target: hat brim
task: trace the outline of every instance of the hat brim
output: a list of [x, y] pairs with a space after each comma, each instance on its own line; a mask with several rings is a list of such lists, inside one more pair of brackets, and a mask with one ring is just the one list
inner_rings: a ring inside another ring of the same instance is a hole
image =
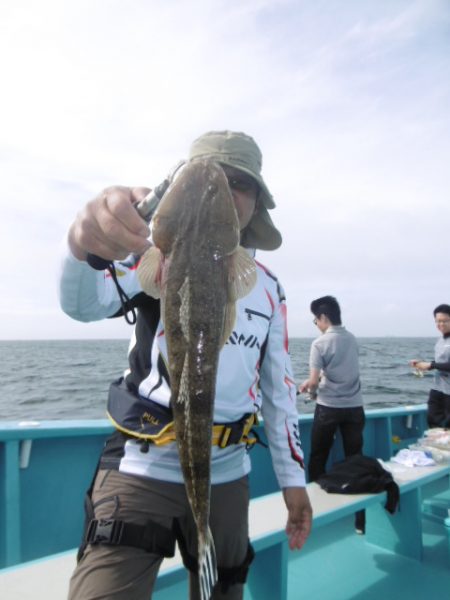
[[253, 248], [270, 251], [279, 248], [282, 242], [282, 236], [274, 224], [265, 206], [260, 203], [250, 222], [241, 234], [241, 244], [245, 247]]
[[259, 187], [258, 202], [258, 207], [250, 222], [241, 235], [241, 244], [246, 247], [259, 249], [268, 251], [277, 249], [282, 244], [282, 236], [274, 224], [269, 214], [267, 209], [275, 208], [275, 202], [262, 177], [254, 173], [254, 172], [235, 162], [226, 160], [223, 156], [215, 158], [221, 164], [235, 168], [251, 176], [257, 183]]

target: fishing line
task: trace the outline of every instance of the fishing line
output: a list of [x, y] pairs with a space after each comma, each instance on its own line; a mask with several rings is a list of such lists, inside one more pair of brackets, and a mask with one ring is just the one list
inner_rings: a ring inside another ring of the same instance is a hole
[[[383, 351], [368, 347], [368, 346], [361, 344], [359, 344], [359, 348], [360, 348], [373, 352], [380, 354], [384, 356], [387, 355]], [[424, 372], [418, 369], [413, 369], [412, 373], [415, 377], [419, 378], [423, 378], [424, 376]]]
[[[108, 262], [106, 268], [110, 274], [116, 287], [121, 305], [123, 315], [127, 323], [131, 325], [135, 325], [137, 318], [136, 311], [129, 297], [125, 292], [119, 283], [117, 277], [115, 266], [113, 262]], [[128, 313], [131, 313], [131, 317], [129, 317]]]
[[359, 348], [363, 349], [380, 354], [384, 356], [386, 355], [386, 352], [384, 351], [373, 348], [371, 348], [367, 346], [362, 344], [358, 344]]

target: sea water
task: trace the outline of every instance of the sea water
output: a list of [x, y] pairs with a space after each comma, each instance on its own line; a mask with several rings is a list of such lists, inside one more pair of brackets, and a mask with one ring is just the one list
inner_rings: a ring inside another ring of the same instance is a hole
[[[107, 392], [110, 382], [122, 375], [127, 365], [128, 340], [77, 340], [61, 341], [49, 340], [45, 341], [0, 341], [0, 420], [15, 420], [80, 419], [105, 418], [105, 411]], [[434, 338], [359, 338], [361, 380], [365, 406], [378, 408], [426, 402], [433, 375], [427, 372], [423, 378], [416, 377], [408, 364], [408, 360], [414, 358], [433, 359]], [[308, 375], [308, 361], [311, 338], [292, 338], [289, 343], [295, 381], [300, 384]], [[297, 396], [299, 411], [305, 413], [314, 412], [314, 403], [304, 394]]]

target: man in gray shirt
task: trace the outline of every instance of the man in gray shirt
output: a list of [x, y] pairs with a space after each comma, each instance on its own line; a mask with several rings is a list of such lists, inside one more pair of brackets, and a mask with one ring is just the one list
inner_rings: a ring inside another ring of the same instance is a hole
[[450, 428], [450, 305], [446, 304], [441, 304], [434, 309], [433, 313], [437, 329], [442, 333], [442, 337], [437, 340], [435, 347], [435, 359], [430, 362], [418, 359], [411, 360], [410, 365], [419, 371], [435, 370], [435, 379], [434, 384], [429, 393], [427, 417], [429, 428], [438, 427]]
[[315, 315], [314, 322], [323, 334], [312, 342], [310, 357], [310, 377], [300, 385], [300, 392], [309, 391], [312, 396], [316, 396], [316, 404], [311, 435], [311, 448], [308, 468], [310, 481], [316, 481], [326, 470], [326, 463], [338, 428], [341, 433], [345, 457], [362, 453], [363, 443], [363, 432], [365, 421], [359, 371], [358, 346], [355, 337], [342, 326], [340, 308], [336, 299], [330, 295], [315, 299], [311, 304], [311, 312]]

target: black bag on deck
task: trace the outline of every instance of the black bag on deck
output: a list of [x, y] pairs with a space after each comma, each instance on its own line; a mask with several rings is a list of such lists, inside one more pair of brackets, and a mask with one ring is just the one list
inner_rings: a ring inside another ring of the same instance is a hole
[[333, 465], [329, 472], [320, 477], [317, 482], [324, 490], [330, 493], [353, 494], [378, 493], [383, 491], [387, 491], [387, 501], [384, 509], [393, 514], [398, 506], [399, 498], [399, 489], [391, 474], [383, 468], [379, 462], [374, 458], [360, 455], [354, 455]]

